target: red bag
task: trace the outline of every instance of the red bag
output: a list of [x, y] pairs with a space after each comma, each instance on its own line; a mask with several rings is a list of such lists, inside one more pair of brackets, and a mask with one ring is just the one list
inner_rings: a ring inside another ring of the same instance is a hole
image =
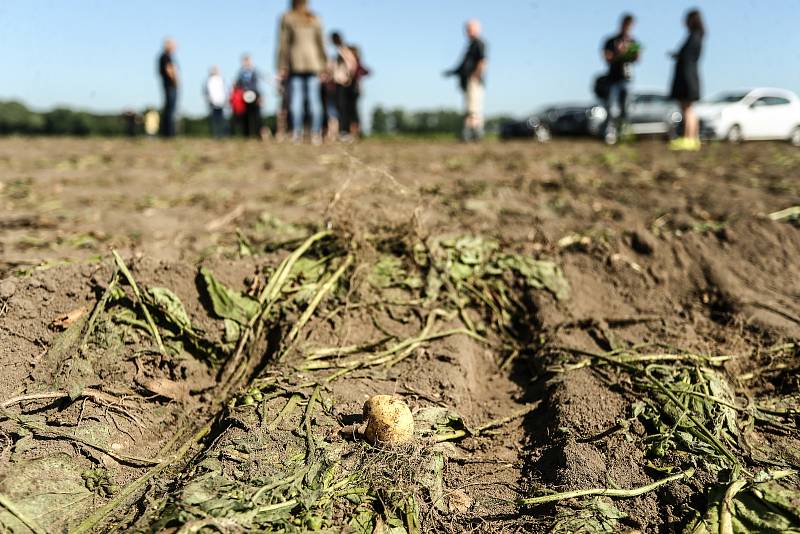
[[238, 87], [234, 87], [230, 99], [231, 108], [234, 115], [241, 115], [245, 113], [246, 109], [246, 103], [244, 99], [244, 92], [242, 88]]

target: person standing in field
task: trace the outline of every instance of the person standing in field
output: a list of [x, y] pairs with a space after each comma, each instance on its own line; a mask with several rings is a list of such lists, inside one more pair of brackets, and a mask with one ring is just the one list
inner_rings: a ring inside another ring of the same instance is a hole
[[463, 141], [478, 140], [482, 138], [484, 125], [483, 113], [484, 95], [484, 75], [487, 63], [485, 42], [480, 38], [481, 30], [480, 24], [477, 20], [473, 19], [467, 22], [465, 27], [468, 40], [467, 50], [460, 64], [455, 68], [445, 72], [445, 76], [457, 76], [459, 80], [459, 85], [464, 94], [465, 115], [462, 136]]
[[352, 115], [350, 121], [350, 133], [355, 138], [359, 138], [361, 134], [361, 128], [359, 106], [359, 101], [362, 94], [362, 79], [370, 74], [370, 70], [363, 64], [361, 50], [356, 46], [351, 46], [351, 50], [356, 60], [356, 71], [353, 77], [351, 97], [352, 95], [351, 111]]
[[161, 116], [161, 135], [166, 138], [174, 137], [176, 133], [176, 114], [179, 82], [177, 67], [174, 61], [173, 57], [176, 47], [175, 41], [168, 37], [164, 42], [163, 50], [158, 61], [158, 70], [162, 83], [164, 95], [164, 104]]
[[311, 141], [315, 144], [321, 143], [321, 125], [322, 119], [320, 91], [320, 78], [326, 68], [326, 54], [321, 20], [309, 9], [307, 0], [292, 0], [290, 9], [283, 15], [280, 21], [277, 65], [280, 80], [288, 80], [293, 140], [300, 141], [303, 137], [307, 104], [310, 121]]
[[671, 92], [671, 98], [678, 101], [682, 112], [684, 128], [683, 136], [672, 141], [670, 145], [670, 149], [695, 151], [700, 149], [700, 143], [699, 120], [692, 104], [700, 99], [700, 84], [698, 63], [701, 56], [705, 27], [699, 10], [692, 10], [687, 13], [685, 21], [689, 34], [686, 40], [680, 49], [673, 57], [676, 61]]
[[608, 66], [606, 106], [607, 117], [603, 133], [606, 143], [615, 144], [627, 118], [627, 111], [633, 64], [640, 59], [640, 45], [632, 36], [632, 30], [634, 23], [634, 17], [630, 14], [624, 14], [621, 20], [619, 33], [607, 39], [603, 46], [603, 57]]
[[252, 59], [249, 54], [242, 55], [242, 66], [237, 78], [237, 85], [241, 88], [243, 92], [242, 96], [245, 103], [244, 124], [244, 137], [260, 137], [261, 133], [261, 94], [259, 88], [259, 80], [257, 72], [253, 65]]
[[225, 84], [217, 66], [211, 66], [205, 85], [204, 92], [209, 108], [209, 118], [211, 133], [213, 137], [218, 139], [223, 137], [225, 133], [225, 127], [224, 110], [226, 102], [226, 93]]
[[331, 35], [331, 41], [334, 46], [336, 53], [331, 65], [331, 75], [334, 83], [335, 101], [339, 133], [349, 136], [351, 132], [351, 125], [353, 117], [354, 91], [354, 83], [358, 64], [357, 59], [350, 47], [346, 45], [341, 34], [334, 31]]

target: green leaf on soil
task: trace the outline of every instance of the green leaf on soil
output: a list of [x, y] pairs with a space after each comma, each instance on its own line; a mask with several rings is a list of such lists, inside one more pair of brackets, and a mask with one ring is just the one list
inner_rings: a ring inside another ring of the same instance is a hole
[[416, 432], [424, 437], [433, 436], [440, 434], [448, 434], [458, 430], [469, 430], [462, 416], [455, 412], [446, 408], [437, 406], [423, 408], [415, 412], [414, 417]]
[[[58, 453], [33, 460], [23, 460], [9, 464], [4, 475], [4, 479], [0, 484], [0, 493], [13, 501], [16, 509], [27, 517], [36, 521], [42, 532], [58, 532], [65, 531], [92, 508], [92, 494], [87, 488], [76, 460], [65, 454]], [[0, 508], [0, 529], [4, 532], [27, 533], [31, 531], [4, 508]]]
[[443, 474], [445, 464], [443, 452], [436, 452], [432, 453], [425, 468], [420, 475], [420, 483], [428, 490], [431, 503], [435, 508], [444, 513], [448, 513], [448, 508], [445, 497]]
[[370, 508], [360, 508], [358, 512], [352, 517], [348, 523], [348, 526], [353, 530], [354, 534], [372, 534], [374, 533], [377, 521], [377, 514]]
[[[695, 534], [742, 534], [754, 532], [769, 533], [800, 533], [800, 490], [775, 480], [769, 480], [765, 482], [751, 482], [733, 496], [730, 507], [725, 507], [725, 498], [728, 486], [715, 486], [709, 493], [707, 510], [704, 516], [689, 525], [685, 531]], [[725, 517], [724, 508], [730, 509], [729, 522]]]
[[600, 497], [595, 497], [579, 504], [577, 510], [570, 507], [562, 507], [557, 511], [555, 522], [550, 532], [557, 534], [577, 534], [612, 533], [621, 531], [618, 525], [619, 520], [628, 516], [619, 510], [609, 501]]
[[383, 289], [391, 287], [406, 287], [412, 289], [420, 289], [423, 285], [422, 279], [417, 276], [410, 275], [403, 265], [403, 262], [401, 258], [387, 254], [382, 256], [373, 267], [367, 278], [368, 282], [374, 287], [379, 289]]
[[535, 289], [545, 289], [549, 291], [559, 300], [567, 300], [570, 295], [570, 286], [561, 268], [551, 261], [537, 260], [529, 257], [517, 255], [507, 255], [499, 259], [498, 264], [503, 269], [515, 271], [524, 278], [528, 286]]
[[160, 287], [148, 288], [147, 292], [154, 304], [167, 320], [182, 331], [191, 330], [191, 321], [187, 313], [183, 304], [177, 295], [168, 289]]
[[257, 301], [249, 297], [227, 287], [216, 279], [211, 272], [206, 267], [201, 267], [200, 272], [204, 280], [207, 292], [211, 300], [214, 312], [218, 317], [235, 321], [241, 325], [246, 325], [259, 311], [259, 305]]

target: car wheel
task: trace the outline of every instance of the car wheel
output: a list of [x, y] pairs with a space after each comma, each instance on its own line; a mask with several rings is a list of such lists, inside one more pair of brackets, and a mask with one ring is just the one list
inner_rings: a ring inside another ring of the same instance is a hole
[[735, 125], [730, 128], [726, 137], [726, 140], [731, 143], [742, 143], [743, 139], [741, 127], [739, 125]]
[[549, 128], [547, 126], [541, 125], [536, 129], [535, 136], [538, 142], [543, 143], [550, 141], [551, 135]]
[[800, 147], [800, 126], [796, 126], [798, 127], [795, 127], [790, 136], [790, 141], [793, 146]]

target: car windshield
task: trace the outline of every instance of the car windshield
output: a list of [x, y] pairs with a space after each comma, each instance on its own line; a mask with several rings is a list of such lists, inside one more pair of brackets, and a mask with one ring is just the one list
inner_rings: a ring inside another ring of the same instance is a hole
[[717, 95], [713, 98], [708, 101], [711, 103], [719, 104], [730, 103], [734, 103], [738, 102], [744, 98], [748, 94], [744, 92], [734, 92], [732, 93], [722, 93]]

